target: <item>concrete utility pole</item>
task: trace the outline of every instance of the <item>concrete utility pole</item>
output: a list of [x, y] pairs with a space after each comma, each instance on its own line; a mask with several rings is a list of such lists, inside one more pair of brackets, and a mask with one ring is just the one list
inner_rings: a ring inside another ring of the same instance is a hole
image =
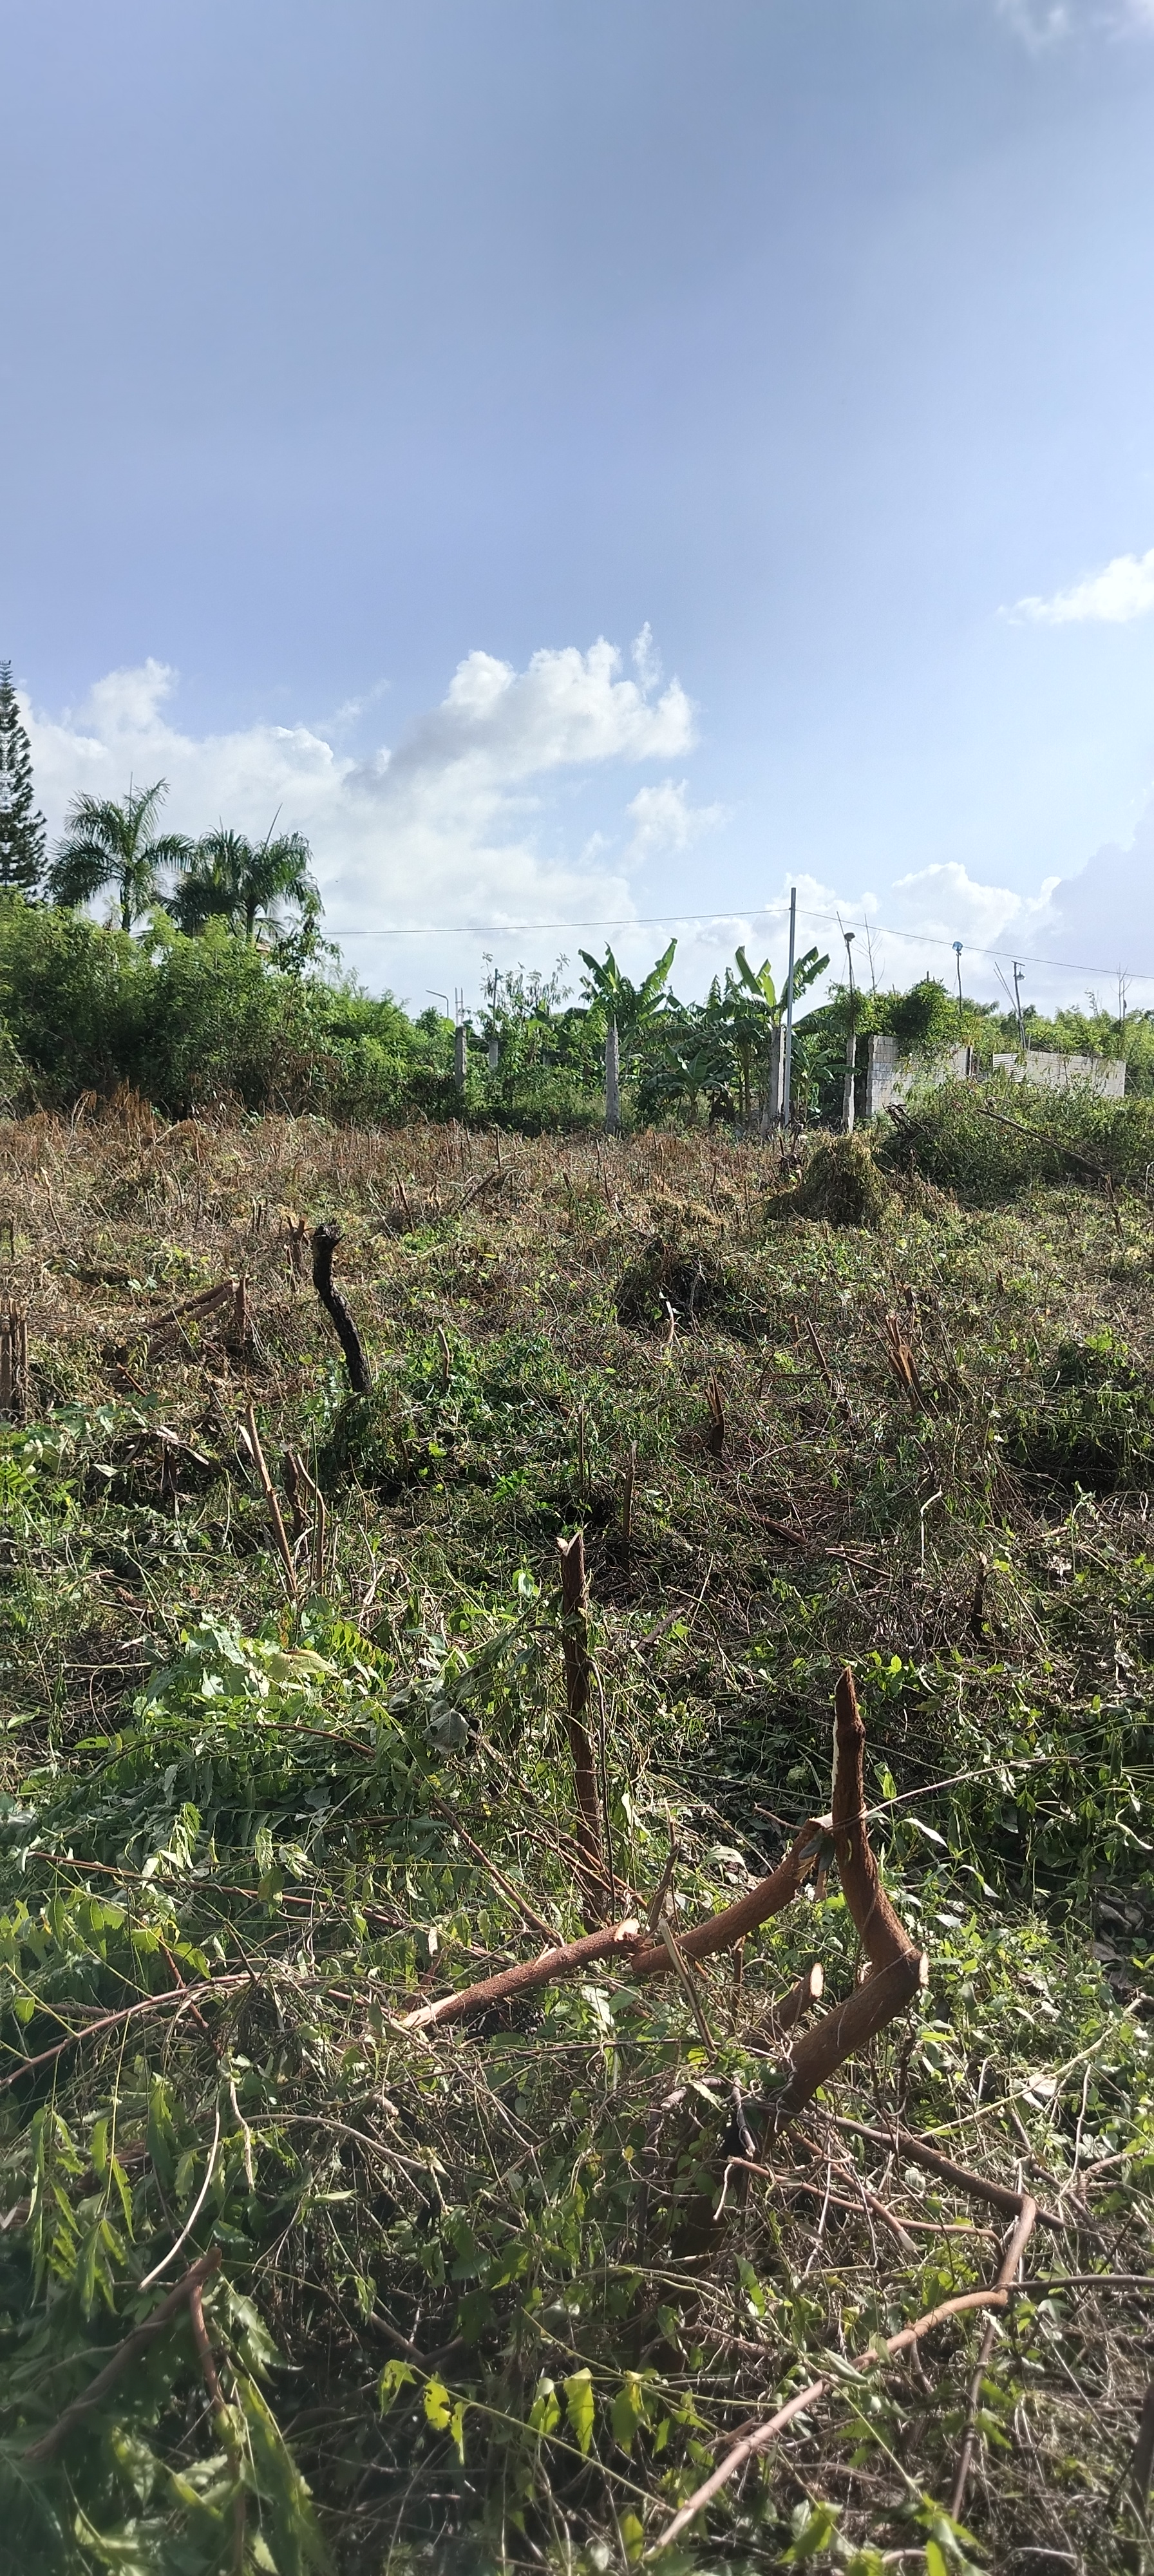
[[620, 1129], [619, 1039], [616, 1019], [612, 1016], [607, 1023], [605, 1043], [605, 1131], [615, 1135]]
[[1015, 1007], [1016, 1011], [1020, 1051], [1024, 1057], [1027, 1051], [1020, 991], [1023, 974], [1022, 966], [1014, 960], [1013, 969]]
[[852, 948], [855, 932], [843, 932], [847, 952], [850, 1004], [849, 1026], [847, 1035], [843, 1100], [843, 1127], [847, 1134], [853, 1133], [855, 1121], [856, 1002], [853, 970]]
[[785, 1130], [790, 1128], [792, 1108], [792, 1065], [793, 995], [796, 929], [796, 886], [790, 896], [789, 939], [784, 1058], [782, 1089], [782, 1123]]
[[458, 1093], [465, 1094], [467, 1071], [467, 1030], [464, 1014], [463, 993], [457, 992], [455, 996], [456, 1014], [455, 1041], [455, 1080]]
[[959, 940], [955, 940], [953, 945], [956, 961], [958, 992], [959, 1024], [959, 1042], [962, 1038], [964, 1027], [964, 1007], [961, 962], [964, 944]]

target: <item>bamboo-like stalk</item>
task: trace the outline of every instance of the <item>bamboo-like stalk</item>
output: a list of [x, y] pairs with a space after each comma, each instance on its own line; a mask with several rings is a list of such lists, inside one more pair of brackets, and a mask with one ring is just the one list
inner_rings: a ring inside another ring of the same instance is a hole
[[571, 1539], [557, 1541], [564, 1621], [562, 1635], [568, 1736], [578, 1814], [575, 1836], [582, 1856], [586, 1921], [591, 1913], [597, 1921], [601, 1917], [600, 1893], [605, 1879], [600, 1808], [593, 1749], [588, 1723], [592, 1671], [588, 1634], [588, 1599], [583, 1534], [580, 1530]]
[[288, 1592], [294, 1603], [299, 1599], [299, 1593], [293, 1554], [286, 1532], [278, 1498], [264, 1456], [256, 1424], [254, 1406], [250, 1403], [246, 1409], [245, 1424], [254, 1465], [265, 1499], [274, 1539], [281, 1560]]

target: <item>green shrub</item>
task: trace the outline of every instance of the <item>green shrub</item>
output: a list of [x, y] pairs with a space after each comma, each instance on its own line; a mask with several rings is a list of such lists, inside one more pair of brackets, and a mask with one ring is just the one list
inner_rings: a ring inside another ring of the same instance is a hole
[[754, 1339], [770, 1328], [764, 1293], [757, 1276], [738, 1262], [724, 1260], [708, 1247], [655, 1237], [622, 1275], [614, 1296], [618, 1322], [631, 1330], [667, 1331], [670, 1309], [679, 1326], [709, 1324], [727, 1331], [739, 1340]]
[[880, 1135], [875, 1151], [883, 1171], [914, 1167], [923, 1177], [973, 1205], [995, 1205], [1035, 1185], [1065, 1180], [1094, 1186], [1098, 1172], [1142, 1187], [1154, 1162], [1154, 1102], [1142, 1097], [1108, 1102], [1083, 1089], [1043, 1094], [1016, 1083], [998, 1081], [978, 1087], [946, 1082], [920, 1094], [912, 1113]]
[[1082, 1341], [1064, 1341], [1057, 1350], [1043, 1402], [1013, 1413], [1007, 1425], [1007, 1449], [1012, 1459], [1027, 1472], [1071, 1490], [1105, 1493], [1124, 1487], [1148, 1485], [1154, 1478], [1154, 1388], [1110, 1330], [1105, 1330]]

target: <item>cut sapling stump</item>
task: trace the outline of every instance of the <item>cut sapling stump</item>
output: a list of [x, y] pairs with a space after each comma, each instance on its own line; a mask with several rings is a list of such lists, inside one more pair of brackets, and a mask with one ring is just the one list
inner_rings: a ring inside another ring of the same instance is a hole
[[[832, 1852], [839, 1863], [846, 1899], [871, 1965], [866, 1981], [796, 2041], [791, 2034], [823, 1991], [820, 1968], [808, 1969], [769, 2018], [788, 2049], [787, 2083], [770, 2107], [768, 2134], [774, 2137], [805, 2105], [822, 2082], [897, 2016], [927, 1982], [928, 1962], [909, 1939], [884, 1893], [866, 1832], [863, 1769], [864, 1734], [848, 1667], [837, 1684], [833, 1814], [806, 1820], [777, 1867], [732, 1905], [666, 1940], [664, 1923], [645, 1930], [632, 1918], [572, 1942], [405, 2016], [402, 2027], [422, 2028], [457, 2019], [586, 1969], [597, 1960], [618, 1958], [636, 1981], [671, 1973], [683, 1980], [689, 1963], [736, 1948], [751, 1932], [786, 1908]], [[580, 1534], [559, 1544], [565, 1613], [567, 1708], [579, 1815], [578, 1846], [583, 1864], [583, 1900], [588, 1916], [594, 1891], [605, 1893], [596, 1780], [588, 1727], [589, 1667], [583, 1546]]]
[[245, 1425], [247, 1444], [256, 1474], [264, 1496], [274, 1540], [281, 1563], [290, 1599], [295, 1603], [299, 1596], [294, 1559], [285, 1528], [279, 1502], [263, 1452], [256, 1423], [254, 1409], [251, 1403], [246, 1409]]
[[0, 1418], [20, 1424], [26, 1417], [28, 1390], [28, 1335], [26, 1314], [9, 1300], [0, 1309]]
[[832, 1840], [846, 1902], [870, 1964], [867, 1979], [794, 2045], [787, 2085], [770, 2107], [769, 2132], [771, 2136], [791, 2121], [846, 2058], [860, 2050], [903, 2010], [928, 1981], [928, 1959], [910, 1939], [882, 1887], [867, 1831], [864, 1780], [864, 1733], [851, 1670], [845, 1667], [835, 1691], [835, 1752], [832, 1797]]
[[370, 1393], [372, 1383], [370, 1369], [359, 1334], [343, 1298], [332, 1284], [333, 1253], [342, 1236], [342, 1230], [337, 1220], [329, 1219], [318, 1225], [311, 1237], [313, 1285], [330, 1318], [342, 1348], [351, 1391], [358, 1396]]
[[562, 1593], [563, 1623], [562, 1637], [568, 1737], [578, 1812], [576, 1836], [582, 1861], [582, 1911], [588, 1930], [603, 1919], [605, 1870], [602, 1848], [602, 1826], [589, 1721], [591, 1666], [588, 1632], [588, 1600], [583, 1535], [579, 1530], [571, 1539], [557, 1541]]

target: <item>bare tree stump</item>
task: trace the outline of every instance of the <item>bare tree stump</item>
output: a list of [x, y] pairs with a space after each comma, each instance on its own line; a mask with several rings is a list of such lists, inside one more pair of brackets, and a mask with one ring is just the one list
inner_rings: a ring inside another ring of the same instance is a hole
[[371, 1373], [359, 1334], [343, 1298], [332, 1284], [333, 1253], [341, 1238], [341, 1229], [337, 1220], [329, 1219], [317, 1226], [311, 1238], [313, 1285], [330, 1318], [342, 1348], [351, 1391], [359, 1396], [371, 1390]]

